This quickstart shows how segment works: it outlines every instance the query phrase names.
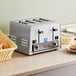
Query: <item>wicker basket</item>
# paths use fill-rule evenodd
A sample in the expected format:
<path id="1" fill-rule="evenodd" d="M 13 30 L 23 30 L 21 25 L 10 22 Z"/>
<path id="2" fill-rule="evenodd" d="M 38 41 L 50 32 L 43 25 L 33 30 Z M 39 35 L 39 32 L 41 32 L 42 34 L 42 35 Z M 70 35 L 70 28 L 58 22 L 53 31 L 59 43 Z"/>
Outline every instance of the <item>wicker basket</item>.
<path id="1" fill-rule="evenodd" d="M 0 61 L 3 61 L 11 59 L 13 53 L 16 48 L 17 50 L 17 45 L 12 41 L 3 33 L 0 31 L 0 40 L 7 42 L 9 44 L 10 48 L 0 50 Z"/>

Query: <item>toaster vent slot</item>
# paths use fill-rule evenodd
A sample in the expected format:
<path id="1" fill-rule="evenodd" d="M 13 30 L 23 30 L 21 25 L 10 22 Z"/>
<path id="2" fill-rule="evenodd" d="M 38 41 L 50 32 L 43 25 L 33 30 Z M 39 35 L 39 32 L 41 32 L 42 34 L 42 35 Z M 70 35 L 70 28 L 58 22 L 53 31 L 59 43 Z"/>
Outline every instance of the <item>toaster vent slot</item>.
<path id="1" fill-rule="evenodd" d="M 21 42 L 21 46 L 23 46 L 28 47 L 28 40 L 27 39 L 23 39 L 22 37 Z"/>
<path id="2" fill-rule="evenodd" d="M 15 35 L 10 35 L 11 40 L 15 42 L 16 44 L 17 39 Z"/>

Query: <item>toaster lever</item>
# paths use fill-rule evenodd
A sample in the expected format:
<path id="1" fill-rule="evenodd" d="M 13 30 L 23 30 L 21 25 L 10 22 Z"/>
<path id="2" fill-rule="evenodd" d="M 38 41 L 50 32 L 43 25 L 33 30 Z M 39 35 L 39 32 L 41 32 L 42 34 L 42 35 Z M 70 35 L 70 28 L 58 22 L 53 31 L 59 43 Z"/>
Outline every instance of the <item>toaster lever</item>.
<path id="1" fill-rule="evenodd" d="M 44 32 L 42 31 L 38 31 L 39 34 L 42 34 Z"/>
<path id="2" fill-rule="evenodd" d="M 42 32 L 44 31 L 40 31 L 38 28 L 38 43 L 40 43 L 40 34 L 44 33 Z"/>

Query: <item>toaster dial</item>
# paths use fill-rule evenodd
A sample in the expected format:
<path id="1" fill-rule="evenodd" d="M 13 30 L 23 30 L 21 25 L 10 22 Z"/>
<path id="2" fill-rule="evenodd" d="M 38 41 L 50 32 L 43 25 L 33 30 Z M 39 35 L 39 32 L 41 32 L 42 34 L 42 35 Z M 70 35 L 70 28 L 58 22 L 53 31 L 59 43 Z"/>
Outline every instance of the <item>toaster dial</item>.
<path id="1" fill-rule="evenodd" d="M 37 45 L 36 44 L 35 49 L 38 49 L 39 46 Z"/>

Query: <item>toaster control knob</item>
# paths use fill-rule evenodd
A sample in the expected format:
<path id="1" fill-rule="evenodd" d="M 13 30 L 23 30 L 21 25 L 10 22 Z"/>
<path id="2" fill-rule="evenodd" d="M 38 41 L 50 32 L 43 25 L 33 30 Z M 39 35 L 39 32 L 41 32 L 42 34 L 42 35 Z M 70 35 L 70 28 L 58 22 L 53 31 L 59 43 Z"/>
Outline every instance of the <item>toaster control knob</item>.
<path id="1" fill-rule="evenodd" d="M 55 46 L 57 46 L 57 43 L 55 42 L 52 44 Z"/>
<path id="2" fill-rule="evenodd" d="M 35 49 L 38 49 L 38 46 L 36 44 Z"/>

